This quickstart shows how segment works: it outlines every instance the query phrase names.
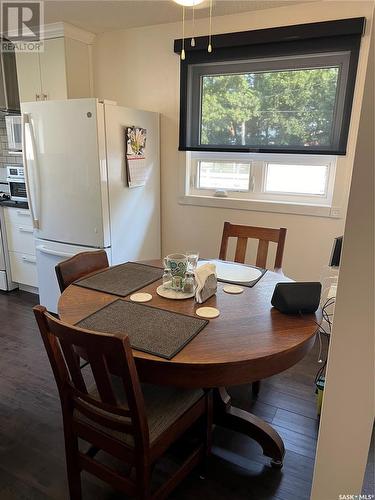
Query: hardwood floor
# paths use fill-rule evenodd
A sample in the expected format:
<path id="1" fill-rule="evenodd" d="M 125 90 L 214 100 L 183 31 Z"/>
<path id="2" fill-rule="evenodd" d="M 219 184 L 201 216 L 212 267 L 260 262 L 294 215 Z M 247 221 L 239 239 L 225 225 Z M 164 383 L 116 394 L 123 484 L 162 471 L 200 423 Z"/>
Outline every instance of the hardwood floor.
<path id="1" fill-rule="evenodd" d="M 68 498 L 67 491 L 61 415 L 58 395 L 44 348 L 34 320 L 31 307 L 38 302 L 36 296 L 23 292 L 16 291 L 8 294 L 0 293 L 0 367 L 0 500 L 62 500 Z M 303 360 L 290 370 L 262 382 L 260 393 L 256 400 L 252 400 L 250 386 L 233 387 L 230 391 L 235 404 L 251 411 L 273 425 L 284 439 L 287 452 L 282 471 L 270 468 L 268 459 L 262 455 L 260 447 L 248 438 L 221 428 L 215 428 L 213 453 L 208 462 L 205 479 L 201 479 L 198 472 L 194 472 L 174 493 L 171 498 L 185 500 L 195 498 L 209 500 L 229 499 L 234 500 L 296 500 L 309 499 L 317 434 L 317 426 L 314 387 L 314 378 L 317 367 L 317 347 Z M 125 497 L 90 476 L 83 475 L 83 498 L 99 500 L 116 500 Z M 166 472 L 161 468 L 157 473 L 161 475 Z"/>

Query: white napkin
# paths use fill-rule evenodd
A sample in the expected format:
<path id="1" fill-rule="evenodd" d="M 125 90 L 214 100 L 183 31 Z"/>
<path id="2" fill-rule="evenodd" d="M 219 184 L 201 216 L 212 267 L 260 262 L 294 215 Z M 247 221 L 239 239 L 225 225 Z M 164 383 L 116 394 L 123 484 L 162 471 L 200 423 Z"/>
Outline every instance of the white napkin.
<path id="1" fill-rule="evenodd" d="M 195 270 L 195 278 L 197 286 L 195 298 L 198 303 L 202 303 L 210 297 L 216 293 L 217 287 L 216 265 L 211 263 L 207 263 L 199 267 Z"/>

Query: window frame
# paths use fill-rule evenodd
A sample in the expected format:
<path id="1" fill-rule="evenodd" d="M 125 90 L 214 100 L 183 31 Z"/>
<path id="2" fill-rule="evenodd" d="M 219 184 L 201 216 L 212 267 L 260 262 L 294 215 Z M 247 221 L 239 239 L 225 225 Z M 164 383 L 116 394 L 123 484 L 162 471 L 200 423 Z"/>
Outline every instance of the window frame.
<path id="1" fill-rule="evenodd" d="M 322 151 L 331 151 L 333 143 L 337 148 L 339 144 L 345 105 L 345 98 L 349 73 L 350 51 L 341 51 L 341 52 L 291 56 L 287 57 L 276 57 L 236 61 L 230 61 L 211 63 L 200 63 L 190 65 L 188 69 L 187 120 L 191 125 L 188 130 L 189 140 L 201 150 L 236 150 L 241 149 L 248 150 L 289 151 L 314 151 L 318 149 Z M 269 72 L 296 71 L 306 69 L 322 69 L 338 67 L 337 88 L 333 113 L 330 146 L 311 146 L 303 148 L 299 145 L 280 146 L 264 145 L 247 145 L 243 148 L 238 145 L 206 144 L 201 142 L 202 124 L 203 88 L 203 77 L 208 76 L 219 76 L 224 75 Z"/>
<path id="2" fill-rule="evenodd" d="M 186 154 L 186 168 L 185 197 L 206 198 L 222 200 L 224 205 L 231 200 L 237 200 L 243 202 L 267 202 L 273 204 L 280 203 L 284 205 L 308 205 L 314 207 L 331 209 L 334 191 L 337 158 L 336 156 L 276 154 L 243 153 L 201 152 L 191 152 Z M 282 193 L 264 192 L 268 165 L 271 163 L 294 165 L 327 165 L 328 171 L 326 186 L 326 192 L 322 195 L 316 194 Z M 215 190 L 197 187 L 198 171 L 198 165 L 201 160 L 221 162 L 230 161 L 242 163 L 250 163 L 249 191 L 227 190 Z M 228 193 L 223 195 L 223 191 Z"/>
<path id="3" fill-rule="evenodd" d="M 251 159 L 233 157 L 233 155 L 228 156 L 223 158 L 223 154 L 221 154 L 216 157 L 211 155 L 207 157 L 200 157 L 192 155 L 191 159 L 193 168 L 192 177 L 190 180 L 190 185 L 192 189 L 197 195 L 201 192 L 208 194 L 206 195 L 214 196 L 217 191 L 225 188 L 212 189 L 214 188 L 206 188 L 198 186 L 199 182 L 200 175 L 200 171 L 199 167 L 201 162 L 206 161 L 212 161 L 216 163 L 226 163 L 231 162 L 241 164 L 249 164 L 249 177 L 248 188 L 247 190 L 241 189 L 235 189 L 225 190 L 234 193 L 239 193 L 239 194 L 248 192 L 251 188 L 251 182 L 253 174 L 253 160 Z"/>

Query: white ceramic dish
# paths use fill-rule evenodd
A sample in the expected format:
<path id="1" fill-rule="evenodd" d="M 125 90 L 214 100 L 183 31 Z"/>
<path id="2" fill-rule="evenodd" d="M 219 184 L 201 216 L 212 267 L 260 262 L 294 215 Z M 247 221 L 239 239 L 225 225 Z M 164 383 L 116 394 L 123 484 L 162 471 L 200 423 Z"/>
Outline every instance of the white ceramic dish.
<path id="1" fill-rule="evenodd" d="M 235 263 L 219 261 L 220 260 L 211 260 L 209 261 L 201 261 L 198 263 L 198 267 L 208 262 L 216 265 L 217 278 L 225 281 L 229 281 L 239 283 L 247 283 L 255 280 L 261 277 L 262 272 L 257 269 L 243 265 Z"/>

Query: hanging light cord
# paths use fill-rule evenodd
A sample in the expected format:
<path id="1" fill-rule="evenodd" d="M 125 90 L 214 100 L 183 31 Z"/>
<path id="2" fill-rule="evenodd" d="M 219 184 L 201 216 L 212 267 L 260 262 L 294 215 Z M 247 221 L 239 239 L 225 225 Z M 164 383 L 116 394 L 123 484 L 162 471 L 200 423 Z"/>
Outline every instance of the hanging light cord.
<path id="1" fill-rule="evenodd" d="M 181 60 L 185 60 L 185 51 L 184 47 L 185 45 L 185 6 L 183 6 L 182 11 L 183 12 L 182 17 L 182 47 L 181 56 Z"/>
<path id="2" fill-rule="evenodd" d="M 192 32 L 193 32 L 191 40 L 191 46 L 194 47 L 195 47 L 195 4 L 193 4 L 192 13 Z"/>
<path id="3" fill-rule="evenodd" d="M 213 0 L 210 0 L 209 11 L 209 29 L 208 52 L 211 53 L 212 51 L 212 4 Z"/>

